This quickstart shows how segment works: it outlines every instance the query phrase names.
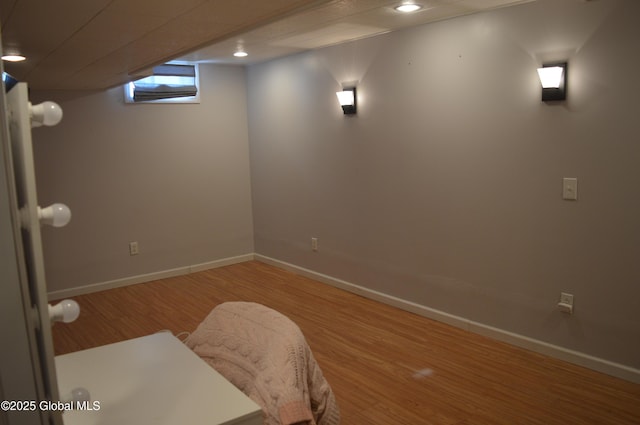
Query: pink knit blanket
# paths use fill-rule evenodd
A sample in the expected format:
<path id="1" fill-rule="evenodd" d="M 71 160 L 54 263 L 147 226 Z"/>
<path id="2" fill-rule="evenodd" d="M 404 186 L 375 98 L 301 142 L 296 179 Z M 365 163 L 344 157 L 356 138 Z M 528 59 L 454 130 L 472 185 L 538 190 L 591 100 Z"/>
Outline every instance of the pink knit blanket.
<path id="1" fill-rule="evenodd" d="M 265 425 L 338 425 L 340 421 L 339 411 L 332 389 L 324 377 L 299 327 L 284 315 L 260 304 L 244 302 L 228 302 L 216 306 L 184 343 L 226 378 L 262 407 Z"/>

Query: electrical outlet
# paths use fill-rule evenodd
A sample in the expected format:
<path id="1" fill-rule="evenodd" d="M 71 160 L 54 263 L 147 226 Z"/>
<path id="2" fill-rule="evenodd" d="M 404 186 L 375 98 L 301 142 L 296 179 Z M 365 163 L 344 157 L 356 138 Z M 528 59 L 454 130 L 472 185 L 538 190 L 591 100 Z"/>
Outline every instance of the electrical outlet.
<path id="1" fill-rule="evenodd" d="M 574 296 L 573 294 L 565 293 L 561 293 L 560 298 L 560 303 L 568 305 L 573 306 Z"/>
<path id="2" fill-rule="evenodd" d="M 311 247 L 313 251 L 318 251 L 318 238 L 312 237 L 311 240 Z"/>
<path id="3" fill-rule="evenodd" d="M 139 253 L 139 247 L 138 242 L 134 241 L 129 243 L 129 252 L 131 256 L 140 254 Z"/>
<path id="4" fill-rule="evenodd" d="M 558 309 L 563 312 L 569 314 L 573 314 L 574 304 L 574 296 L 573 294 L 565 293 L 561 293 L 560 296 L 560 300 L 558 304 L 557 305 Z"/>

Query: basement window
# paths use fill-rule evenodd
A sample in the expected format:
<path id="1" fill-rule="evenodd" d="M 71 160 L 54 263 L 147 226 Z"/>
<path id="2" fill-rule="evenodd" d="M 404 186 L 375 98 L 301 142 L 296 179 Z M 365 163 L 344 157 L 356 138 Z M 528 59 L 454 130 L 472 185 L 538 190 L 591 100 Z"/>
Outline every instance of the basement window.
<path id="1" fill-rule="evenodd" d="M 199 77 L 197 64 L 167 63 L 153 68 L 153 75 L 131 82 L 125 85 L 125 103 L 199 103 Z"/>

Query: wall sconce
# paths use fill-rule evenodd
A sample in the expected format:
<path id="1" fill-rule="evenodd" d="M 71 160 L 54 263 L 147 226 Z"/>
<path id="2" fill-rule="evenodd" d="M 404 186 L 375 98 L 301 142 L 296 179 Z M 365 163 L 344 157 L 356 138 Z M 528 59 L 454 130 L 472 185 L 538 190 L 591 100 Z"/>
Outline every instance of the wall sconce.
<path id="1" fill-rule="evenodd" d="M 567 62 L 561 63 L 545 64 L 540 68 L 537 69 L 542 87 L 542 101 L 553 101 L 564 100 L 566 99 L 567 77 Z"/>
<path id="2" fill-rule="evenodd" d="M 343 110 L 344 114 L 356 114 L 357 110 L 357 106 L 356 87 L 350 88 L 345 88 L 341 91 L 336 93 L 340 104 Z"/>

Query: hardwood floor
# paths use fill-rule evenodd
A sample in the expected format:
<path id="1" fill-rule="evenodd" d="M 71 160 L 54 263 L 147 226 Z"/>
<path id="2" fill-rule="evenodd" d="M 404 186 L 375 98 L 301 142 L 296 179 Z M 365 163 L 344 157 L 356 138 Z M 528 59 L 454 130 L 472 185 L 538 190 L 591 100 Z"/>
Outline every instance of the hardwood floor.
<path id="1" fill-rule="evenodd" d="M 618 379 L 502 343 L 409 313 L 262 263 L 253 261 L 202 272 L 75 297 L 83 309 L 77 321 L 68 325 L 56 324 L 53 329 L 56 355 L 146 335 L 166 328 L 176 333 L 193 330 L 215 305 L 227 301 L 252 301 L 261 303 L 282 312 L 299 325 L 337 398 L 345 425 L 394 425 L 417 424 L 452 425 L 489 424 L 519 425 L 614 424 L 640 424 L 640 385 Z"/>

